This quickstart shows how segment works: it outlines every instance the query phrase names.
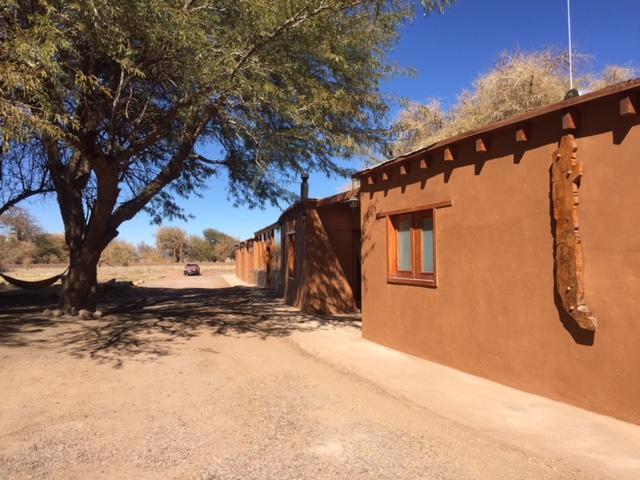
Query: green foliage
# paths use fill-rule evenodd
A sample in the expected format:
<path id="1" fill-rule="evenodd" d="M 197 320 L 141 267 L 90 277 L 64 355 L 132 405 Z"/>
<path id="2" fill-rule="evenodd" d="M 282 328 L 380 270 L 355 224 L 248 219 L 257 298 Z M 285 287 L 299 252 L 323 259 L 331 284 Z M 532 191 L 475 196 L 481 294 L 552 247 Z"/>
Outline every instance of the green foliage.
<path id="1" fill-rule="evenodd" d="M 195 235 L 188 238 L 188 255 L 189 259 L 199 262 L 208 262 L 215 261 L 214 251 L 212 245 L 202 237 Z"/>
<path id="2" fill-rule="evenodd" d="M 33 262 L 36 263 L 67 263 L 69 260 L 69 255 L 67 247 L 65 243 L 64 235 L 60 234 L 43 233 L 36 236 L 33 241 L 36 247 Z"/>
<path id="3" fill-rule="evenodd" d="M 208 228 L 203 231 L 204 237 L 211 246 L 213 250 L 213 258 L 218 261 L 222 261 L 234 257 L 235 245 L 240 241 L 236 238 L 228 235 L 216 229 Z"/>
<path id="4" fill-rule="evenodd" d="M 386 59 L 386 52 L 395 44 L 400 26 L 413 15 L 414 0 L 4 0 L 0 6 L 0 123 L 2 156 L 10 156 L 26 145 L 33 145 L 33 151 L 20 160 L 23 169 L 36 171 L 55 188 L 71 257 L 71 268 L 60 299 L 65 309 L 93 308 L 92 289 L 75 283 L 94 276 L 95 265 L 103 249 L 118 235 L 118 227 L 144 209 L 158 225 L 168 217 L 186 217 L 175 200 L 201 191 L 210 175 L 225 174 L 232 199 L 254 205 L 288 200 L 287 182 L 301 172 L 315 170 L 331 175 L 348 173 L 335 160 L 353 158 L 362 148 L 379 149 L 385 142 L 386 100 L 380 91 L 381 81 L 398 71 Z M 452 3 L 448 0 L 422 0 L 426 11 L 437 11 Z"/>
<path id="5" fill-rule="evenodd" d="M 185 196 L 199 189 L 208 175 L 226 170 L 234 199 L 252 204 L 286 198 L 283 181 L 302 171 L 317 169 L 329 174 L 344 173 L 333 158 L 351 158 L 359 145 L 380 145 L 387 106 L 379 88 L 382 78 L 394 73 L 384 54 L 396 42 L 398 26 L 412 15 L 413 2 L 406 0 L 120 0 L 44 0 L 32 2 L 5 0 L 0 8 L 0 117 L 2 121 L 2 147 L 5 154 L 32 141 L 39 151 L 30 159 L 38 165 L 44 161 L 57 177 L 56 190 L 73 177 L 71 190 L 82 192 L 94 210 L 99 188 L 115 181 L 120 187 L 121 197 L 104 208 L 113 209 L 112 228 L 145 208 L 158 223 L 163 217 L 184 215 L 174 201 L 174 194 Z M 196 152 L 197 147 L 213 142 L 222 152 L 221 158 L 210 160 Z M 446 0 L 422 0 L 425 11 L 440 11 L 453 2 Z"/>

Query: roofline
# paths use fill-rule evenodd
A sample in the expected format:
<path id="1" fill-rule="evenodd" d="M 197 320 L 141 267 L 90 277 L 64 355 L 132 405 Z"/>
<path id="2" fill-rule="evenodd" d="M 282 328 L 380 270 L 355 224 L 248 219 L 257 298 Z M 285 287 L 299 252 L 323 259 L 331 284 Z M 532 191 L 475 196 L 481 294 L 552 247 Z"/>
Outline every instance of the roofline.
<path id="1" fill-rule="evenodd" d="M 258 236 L 267 232 L 268 230 L 278 228 L 286 215 L 297 208 L 315 208 L 338 203 L 344 203 L 354 196 L 358 196 L 359 192 L 359 188 L 351 189 L 331 196 L 318 199 L 308 199 L 303 201 L 298 200 L 281 213 L 277 221 L 254 232 L 254 237 L 241 241 L 236 244 L 236 248 L 240 248 L 250 242 L 255 242 Z"/>
<path id="2" fill-rule="evenodd" d="M 265 233 L 269 230 L 273 228 L 276 228 L 279 224 L 279 222 L 277 221 L 273 223 L 254 232 L 254 238 L 261 234 Z"/>
<path id="3" fill-rule="evenodd" d="M 301 207 L 308 207 L 313 208 L 330 205 L 336 203 L 343 203 L 349 200 L 354 195 L 358 196 L 359 188 L 352 189 L 329 196 L 318 199 L 312 198 L 303 201 L 299 200 L 292 204 L 285 210 L 282 213 L 275 224 L 280 223 L 283 218 L 291 211 Z"/>
<path id="4" fill-rule="evenodd" d="M 507 118 L 476 129 L 470 130 L 427 146 L 393 158 L 375 166 L 355 173 L 352 177 L 358 178 L 371 172 L 400 162 L 417 158 L 426 153 L 443 148 L 470 138 L 491 132 L 503 130 L 516 124 L 526 122 L 567 108 L 573 107 L 632 90 L 640 87 L 640 78 L 617 84 L 580 96 L 558 102 Z"/>

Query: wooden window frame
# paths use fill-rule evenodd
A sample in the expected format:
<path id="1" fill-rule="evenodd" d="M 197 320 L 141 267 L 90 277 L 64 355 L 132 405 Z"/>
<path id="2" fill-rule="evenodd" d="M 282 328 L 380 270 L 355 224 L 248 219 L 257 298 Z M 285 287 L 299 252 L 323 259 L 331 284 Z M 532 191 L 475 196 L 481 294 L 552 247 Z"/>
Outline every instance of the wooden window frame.
<path id="1" fill-rule="evenodd" d="M 287 275 L 289 279 L 293 279 L 295 276 L 295 233 L 287 233 Z"/>
<path id="2" fill-rule="evenodd" d="M 423 210 L 399 213 L 395 215 L 387 215 L 387 240 L 388 250 L 387 255 L 388 259 L 387 266 L 387 283 L 422 286 L 427 287 L 437 287 L 437 232 L 436 207 Z M 398 253 L 398 222 L 407 218 L 411 218 L 412 271 L 399 271 L 397 267 Z M 432 218 L 433 224 L 433 272 L 422 272 L 422 220 L 426 217 Z"/>

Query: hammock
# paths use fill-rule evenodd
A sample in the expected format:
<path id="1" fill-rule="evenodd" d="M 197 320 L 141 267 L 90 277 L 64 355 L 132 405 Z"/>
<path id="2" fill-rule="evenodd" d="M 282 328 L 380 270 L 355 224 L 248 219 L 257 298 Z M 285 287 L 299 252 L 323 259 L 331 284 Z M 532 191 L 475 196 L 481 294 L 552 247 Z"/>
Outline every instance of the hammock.
<path id="1" fill-rule="evenodd" d="M 45 288 L 52 285 L 60 279 L 67 273 L 68 269 L 62 273 L 52 277 L 46 279 L 35 281 L 29 281 L 17 279 L 4 274 L 0 273 L 0 277 L 10 284 L 20 288 L 31 290 L 36 290 Z"/>

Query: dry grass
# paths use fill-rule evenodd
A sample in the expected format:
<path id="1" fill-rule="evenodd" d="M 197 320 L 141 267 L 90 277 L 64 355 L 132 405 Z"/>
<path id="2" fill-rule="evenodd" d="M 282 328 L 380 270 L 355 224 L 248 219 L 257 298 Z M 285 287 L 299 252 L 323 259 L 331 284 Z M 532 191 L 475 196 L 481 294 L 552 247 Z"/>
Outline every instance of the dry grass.
<path id="1" fill-rule="evenodd" d="M 104 264 L 98 268 L 98 282 L 104 282 L 114 279 L 117 281 L 130 281 L 135 283 L 182 275 L 184 264 L 135 264 L 127 266 L 112 266 Z M 5 273 L 13 277 L 26 280 L 40 280 L 51 277 L 60 273 L 66 269 L 68 265 L 31 265 L 33 266 L 8 269 Z M 202 273 L 213 271 L 229 270 L 230 271 L 234 269 L 234 264 L 230 263 L 200 263 Z M 12 288 L 5 281 L 0 278 L 0 287 L 4 289 Z"/>
<path id="2" fill-rule="evenodd" d="M 462 92 L 454 106 L 446 112 L 437 100 L 430 100 L 424 104 L 409 103 L 400 114 L 394 128 L 397 140 L 394 145 L 393 155 L 405 154 L 459 134 L 551 104 L 562 100 L 569 89 L 568 62 L 568 53 L 549 49 L 538 52 L 529 53 L 520 51 L 503 53 L 491 70 L 477 78 L 470 89 Z M 639 74 L 635 68 L 622 66 L 610 66 L 597 73 L 586 72 L 587 56 L 579 54 L 574 56 L 574 65 L 577 71 L 574 84 L 583 93 L 600 89 L 610 85 L 633 79 Z"/>

